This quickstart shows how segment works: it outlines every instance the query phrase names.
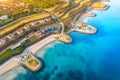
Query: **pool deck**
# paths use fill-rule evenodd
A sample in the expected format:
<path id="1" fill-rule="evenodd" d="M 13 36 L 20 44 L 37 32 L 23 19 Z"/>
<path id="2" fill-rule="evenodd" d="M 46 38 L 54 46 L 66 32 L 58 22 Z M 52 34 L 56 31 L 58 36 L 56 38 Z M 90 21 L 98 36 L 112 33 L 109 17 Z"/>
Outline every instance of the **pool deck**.
<path id="1" fill-rule="evenodd" d="M 75 24 L 75 28 L 71 29 L 71 31 L 74 31 L 87 34 L 95 34 L 97 32 L 97 28 L 88 24 L 78 22 Z M 81 28 L 82 29 L 78 29 L 77 26 L 80 26 Z M 91 28 L 91 30 L 88 30 L 88 28 Z"/>
<path id="2" fill-rule="evenodd" d="M 0 76 L 7 72 L 16 67 L 21 66 L 21 64 L 19 60 L 20 55 L 17 56 L 9 60 L 2 65 L 0 67 Z M 55 37 L 57 35 L 52 35 L 48 37 L 42 40 L 41 40 L 35 44 L 27 48 L 27 50 L 29 50 L 34 56 L 36 52 L 43 47 L 49 43 L 56 40 Z M 40 67 L 42 65 L 40 60 Z M 41 54 L 41 56 L 44 56 L 44 54 Z M 21 54 L 22 55 L 24 52 Z M 36 69 L 37 71 L 37 68 Z M 32 69 L 31 68 L 31 70 L 32 70 Z"/>
<path id="3" fill-rule="evenodd" d="M 22 65 L 27 67 L 29 69 L 33 71 L 36 71 L 42 68 L 42 61 L 37 59 L 35 56 L 34 56 L 35 54 L 36 53 L 43 47 L 51 42 L 55 41 L 56 39 L 57 41 L 56 36 L 59 36 L 57 35 L 53 35 L 55 34 L 51 35 L 42 40 L 41 40 L 33 45 L 27 48 L 26 49 L 23 53 L 20 53 L 22 54 L 17 56 L 11 59 L 7 62 L 5 63 L 1 66 L 0 67 L 0 76 L 5 74 L 7 72 L 16 67 L 21 66 L 22 66 Z M 39 61 L 39 65 L 36 67 L 34 69 L 27 65 L 25 65 L 21 63 L 19 58 L 20 56 L 25 53 L 26 50 L 30 51 L 35 59 Z M 41 58 L 45 55 L 44 54 L 40 54 Z M 62 41 L 62 42 L 66 42 L 67 43 L 66 41 Z"/>

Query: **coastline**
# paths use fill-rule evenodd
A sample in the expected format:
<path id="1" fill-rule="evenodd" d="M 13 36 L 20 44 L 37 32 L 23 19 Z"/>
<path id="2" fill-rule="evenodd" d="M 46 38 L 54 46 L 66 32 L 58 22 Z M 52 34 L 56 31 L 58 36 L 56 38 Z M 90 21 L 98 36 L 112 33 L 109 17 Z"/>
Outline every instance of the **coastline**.
<path id="1" fill-rule="evenodd" d="M 17 60 L 16 60 L 13 58 L 11 59 L 7 62 L 1 66 L 0 67 L 0 76 L 14 68 L 20 66 L 20 65 Z"/>
<path id="2" fill-rule="evenodd" d="M 54 35 L 52 35 L 48 37 L 42 40 L 41 40 L 33 45 L 27 48 L 29 50 L 33 53 L 33 55 L 40 49 L 51 42 L 55 41 L 57 39 L 53 38 L 56 36 Z M 19 66 L 20 65 L 18 61 L 16 60 L 14 59 L 16 58 L 13 58 L 11 59 L 7 62 L 1 66 L 0 67 L 0 76 L 5 74 L 7 72 L 14 68 Z M 78 20 L 79 21 L 83 22 L 85 18 L 89 17 L 85 15 L 86 13 L 86 12 L 90 12 L 93 10 L 87 10 L 87 11 L 80 16 Z M 39 55 L 41 56 L 45 55 L 43 54 Z M 102 2 L 104 3 L 103 0 Z M 70 32 L 72 32 L 71 30 Z M 79 14 L 78 13 L 78 15 L 79 15 Z"/>
<path id="3" fill-rule="evenodd" d="M 41 40 L 33 45 L 27 48 L 28 49 L 34 54 L 32 55 L 35 55 L 37 51 L 43 47 L 51 42 L 55 41 L 56 39 L 55 40 L 55 35 L 52 35 L 48 37 L 42 40 Z M 0 76 L 5 74 L 7 72 L 16 67 L 20 66 L 20 64 L 17 59 L 13 58 L 11 59 L 5 63 L 1 66 L 0 67 Z M 42 57 L 44 54 L 41 54 Z"/>
<path id="4" fill-rule="evenodd" d="M 51 42 L 55 41 L 56 39 L 55 40 L 55 35 L 52 35 L 40 41 L 29 47 L 28 46 L 28 50 L 34 54 L 36 54 L 37 51 L 43 47 Z"/>

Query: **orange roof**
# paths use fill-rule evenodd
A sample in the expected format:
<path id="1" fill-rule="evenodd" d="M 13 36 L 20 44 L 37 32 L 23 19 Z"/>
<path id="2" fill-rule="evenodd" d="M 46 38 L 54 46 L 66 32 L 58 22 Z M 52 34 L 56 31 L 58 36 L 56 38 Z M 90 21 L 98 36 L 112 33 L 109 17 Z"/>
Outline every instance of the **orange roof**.
<path id="1" fill-rule="evenodd" d="M 18 29 L 17 32 L 20 32 L 21 30 L 22 29 Z"/>
<path id="2" fill-rule="evenodd" d="M 41 34 L 41 31 L 37 31 L 35 34 L 37 35 Z"/>
<path id="3" fill-rule="evenodd" d="M 8 37 L 12 37 L 13 35 L 14 34 L 9 34 Z"/>

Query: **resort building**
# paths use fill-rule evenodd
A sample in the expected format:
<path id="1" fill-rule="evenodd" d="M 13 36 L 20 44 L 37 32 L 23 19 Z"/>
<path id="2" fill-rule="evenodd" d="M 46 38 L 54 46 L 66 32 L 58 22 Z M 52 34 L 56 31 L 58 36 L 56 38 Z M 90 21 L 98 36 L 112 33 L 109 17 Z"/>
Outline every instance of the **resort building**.
<path id="1" fill-rule="evenodd" d="M 40 24 L 44 24 L 45 22 L 45 20 L 40 20 L 38 21 Z"/>
<path id="2" fill-rule="evenodd" d="M 60 29 L 56 26 L 52 26 L 48 28 L 46 28 L 43 30 L 42 31 L 43 34 L 49 34 L 47 33 L 58 31 Z"/>
<path id="3" fill-rule="evenodd" d="M 7 36 L 8 38 L 8 39 L 12 40 L 16 38 L 15 34 L 13 33 L 12 33 Z"/>
<path id="4" fill-rule="evenodd" d="M 15 32 L 20 35 L 24 33 L 23 29 L 19 29 Z"/>
<path id="5" fill-rule="evenodd" d="M 42 34 L 42 32 L 40 31 L 38 31 L 36 32 L 35 33 L 36 36 L 41 36 Z"/>
<path id="6" fill-rule="evenodd" d="M 97 32 L 97 29 L 93 26 L 83 23 L 76 23 L 76 30 L 74 30 L 82 33 L 93 34 Z"/>
<path id="7" fill-rule="evenodd" d="M 35 26 L 35 22 L 30 22 L 29 25 L 31 26 Z"/>
<path id="8" fill-rule="evenodd" d="M 26 24 L 27 25 L 24 25 L 23 29 L 28 30 L 30 30 L 30 25 Z"/>

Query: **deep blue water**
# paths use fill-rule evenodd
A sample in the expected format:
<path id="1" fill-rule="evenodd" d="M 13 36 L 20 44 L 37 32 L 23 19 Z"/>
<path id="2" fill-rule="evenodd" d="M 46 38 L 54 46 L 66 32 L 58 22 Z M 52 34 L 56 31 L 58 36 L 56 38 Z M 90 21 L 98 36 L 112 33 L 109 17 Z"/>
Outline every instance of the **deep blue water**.
<path id="1" fill-rule="evenodd" d="M 5 74 L 0 80 L 4 79 L 8 76 L 10 76 L 10 74 L 15 75 L 13 79 L 14 80 L 120 80 L 120 0 L 118 3 L 118 0 L 110 0 L 112 1 L 106 4 L 109 4 L 111 7 L 106 11 L 95 11 L 97 10 L 91 11 L 97 14 L 97 17 L 84 19 L 86 20 L 84 21 L 98 28 L 98 33 L 93 35 L 82 34 L 80 33 L 74 32 L 70 33 L 70 35 L 74 40 L 71 44 L 67 44 L 58 42 L 56 41 L 49 44 L 45 47 L 39 50 L 37 54 L 35 55 L 39 58 L 40 58 L 40 54 L 45 54 L 42 59 L 43 59 L 44 63 L 44 68 L 40 71 L 36 72 L 32 72 L 28 70 L 21 67 L 19 67 Z"/>

